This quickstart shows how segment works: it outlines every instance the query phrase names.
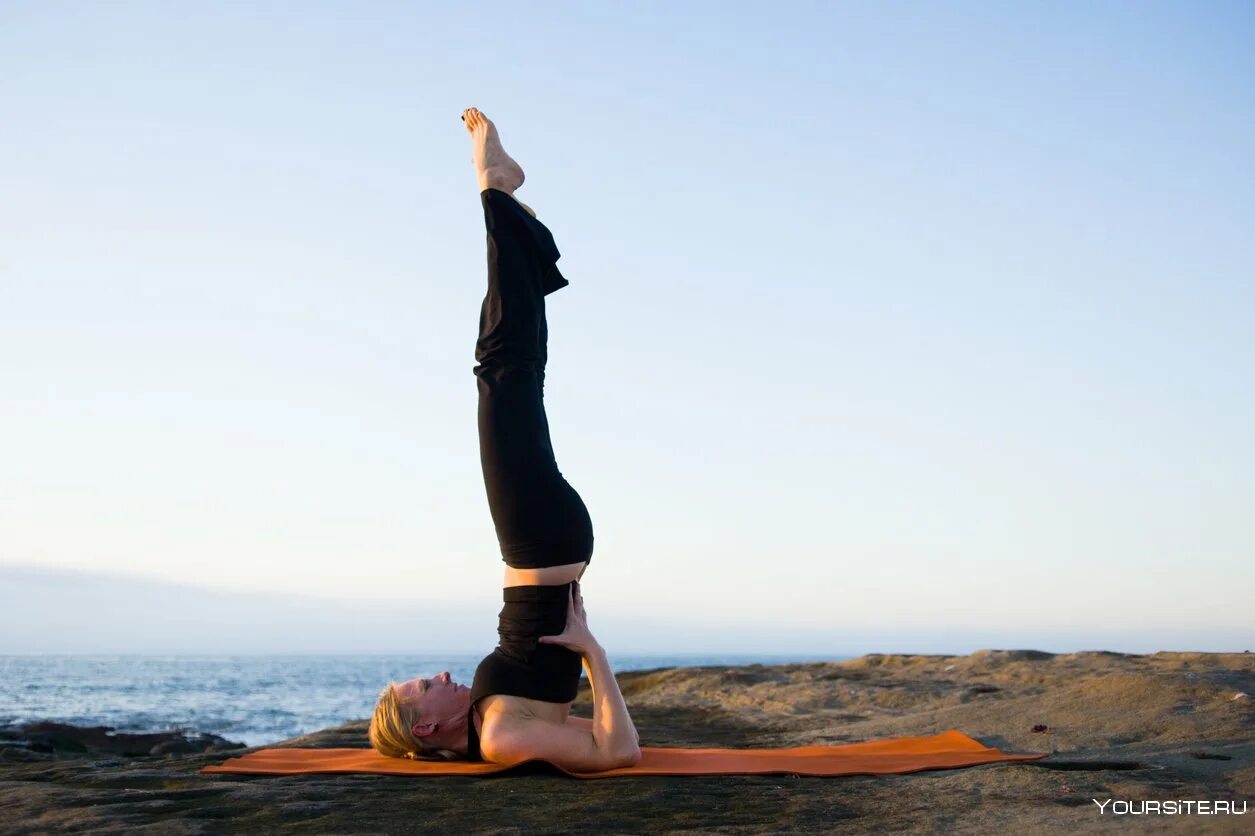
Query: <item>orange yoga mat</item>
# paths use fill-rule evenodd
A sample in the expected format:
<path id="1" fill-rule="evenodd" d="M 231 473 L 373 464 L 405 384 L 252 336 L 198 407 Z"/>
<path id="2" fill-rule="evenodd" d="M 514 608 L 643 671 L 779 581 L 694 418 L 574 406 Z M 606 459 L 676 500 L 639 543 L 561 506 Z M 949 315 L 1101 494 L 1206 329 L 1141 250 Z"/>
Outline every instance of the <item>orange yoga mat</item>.
<path id="1" fill-rule="evenodd" d="M 898 738 L 841 745 L 767 749 L 678 748 L 642 747 L 642 759 L 636 766 L 593 773 L 566 773 L 578 778 L 596 778 L 641 775 L 717 775 L 786 774 L 823 777 L 909 773 L 924 770 L 963 767 L 991 763 L 1025 761 L 1043 759 L 1047 754 L 1010 754 L 983 745 L 955 729 L 931 736 Z M 374 773 L 394 775 L 482 775 L 500 772 L 514 767 L 480 762 L 416 761 L 387 757 L 367 748 L 270 748 L 229 759 L 220 765 L 204 767 L 200 772 L 269 775 L 325 773 Z"/>

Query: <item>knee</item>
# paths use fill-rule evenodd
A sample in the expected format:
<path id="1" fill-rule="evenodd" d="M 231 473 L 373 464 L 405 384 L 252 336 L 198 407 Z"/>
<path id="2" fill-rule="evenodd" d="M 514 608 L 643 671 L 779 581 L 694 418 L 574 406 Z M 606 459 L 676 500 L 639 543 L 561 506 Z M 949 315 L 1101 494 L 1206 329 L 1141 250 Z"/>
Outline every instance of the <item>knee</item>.
<path id="1" fill-rule="evenodd" d="M 531 339 L 510 339 L 495 335 L 477 341 L 475 349 L 475 359 L 481 366 L 539 370 L 544 368 L 544 359 L 535 341 Z"/>

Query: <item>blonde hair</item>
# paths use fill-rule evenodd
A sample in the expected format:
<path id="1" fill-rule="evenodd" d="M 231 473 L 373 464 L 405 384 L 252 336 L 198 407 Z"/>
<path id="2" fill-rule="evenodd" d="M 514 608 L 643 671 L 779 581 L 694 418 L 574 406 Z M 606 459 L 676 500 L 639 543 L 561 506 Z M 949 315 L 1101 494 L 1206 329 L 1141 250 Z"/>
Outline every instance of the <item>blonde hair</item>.
<path id="1" fill-rule="evenodd" d="M 369 728 L 369 739 L 373 748 L 384 756 L 421 760 L 449 760 L 462 759 L 462 754 L 446 749 L 424 749 L 421 742 L 412 735 L 411 728 L 419 719 L 417 712 L 399 699 L 394 689 L 398 683 L 390 681 L 380 694 Z"/>

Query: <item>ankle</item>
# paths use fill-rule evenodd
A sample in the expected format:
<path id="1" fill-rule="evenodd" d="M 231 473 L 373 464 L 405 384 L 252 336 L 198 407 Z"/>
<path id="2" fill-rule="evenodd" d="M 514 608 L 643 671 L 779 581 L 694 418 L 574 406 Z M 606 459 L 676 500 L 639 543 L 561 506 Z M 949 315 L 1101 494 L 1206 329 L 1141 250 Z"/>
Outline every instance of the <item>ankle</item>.
<path id="1" fill-rule="evenodd" d="M 479 191 L 481 192 L 489 188 L 504 192 L 513 197 L 515 184 L 503 171 L 494 167 L 483 170 L 478 175 Z"/>

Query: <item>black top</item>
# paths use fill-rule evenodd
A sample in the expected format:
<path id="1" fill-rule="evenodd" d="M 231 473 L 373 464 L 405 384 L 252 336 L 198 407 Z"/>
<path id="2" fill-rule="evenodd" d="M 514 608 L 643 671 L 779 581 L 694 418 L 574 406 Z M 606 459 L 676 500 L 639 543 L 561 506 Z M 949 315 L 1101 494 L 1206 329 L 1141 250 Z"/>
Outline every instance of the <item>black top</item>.
<path id="1" fill-rule="evenodd" d="M 572 583 L 551 586 L 515 586 L 503 588 L 503 607 L 499 616 L 499 644 L 477 667 L 471 689 L 471 703 L 468 712 L 468 759 L 482 760 L 474 720 L 474 707 L 479 700 L 489 695 L 502 694 L 558 703 L 571 703 L 577 694 L 582 665 L 580 654 L 561 646 L 538 643 L 537 637 L 560 634 L 564 630 Z"/>

